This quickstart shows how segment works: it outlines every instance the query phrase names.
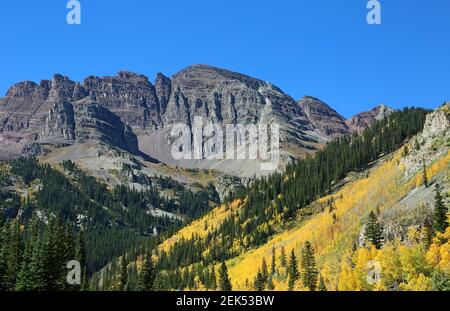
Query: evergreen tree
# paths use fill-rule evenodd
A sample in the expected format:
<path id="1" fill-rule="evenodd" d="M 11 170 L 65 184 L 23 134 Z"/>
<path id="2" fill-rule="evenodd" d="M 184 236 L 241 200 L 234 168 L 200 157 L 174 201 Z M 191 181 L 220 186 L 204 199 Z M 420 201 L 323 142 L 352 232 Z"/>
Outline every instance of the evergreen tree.
<path id="1" fill-rule="evenodd" d="M 254 289 L 257 291 L 264 291 L 266 286 L 266 282 L 262 271 L 260 270 L 262 269 L 258 269 L 258 271 L 255 280 L 254 285 Z"/>
<path id="2" fill-rule="evenodd" d="M 273 282 L 273 276 L 269 276 L 269 277 L 267 281 L 267 289 L 271 291 L 275 289 L 275 286 Z"/>
<path id="3" fill-rule="evenodd" d="M 67 264 L 64 252 L 65 248 L 63 239 L 64 233 L 64 229 L 62 225 L 60 217 L 58 216 L 50 220 L 45 236 L 43 247 L 44 260 L 45 266 L 45 282 L 46 290 L 53 291 L 58 291 L 66 288 L 67 280 L 66 264 Z"/>
<path id="4" fill-rule="evenodd" d="M 318 273 L 316 265 L 315 254 L 314 248 L 309 241 L 306 241 L 304 246 L 302 250 L 301 262 L 301 266 L 302 270 L 301 273 L 303 284 L 306 287 L 311 291 L 315 291 L 317 285 L 318 277 Z"/>
<path id="5" fill-rule="evenodd" d="M 150 291 L 154 290 L 154 284 L 156 273 L 151 257 L 151 253 L 148 253 L 145 257 L 142 268 L 141 269 L 139 275 L 139 290 L 144 291 Z"/>
<path id="6" fill-rule="evenodd" d="M 6 224 L 6 229 L 3 248 L 5 265 L 5 270 L 2 282 L 3 284 L 2 286 L 7 290 L 14 290 L 16 285 L 18 275 L 21 264 L 21 245 L 20 224 L 19 220 L 16 219 Z"/>
<path id="7" fill-rule="evenodd" d="M 422 160 L 423 166 L 423 180 L 425 187 L 428 187 L 429 186 L 429 182 L 428 180 L 426 164 L 425 159 Z"/>
<path id="8" fill-rule="evenodd" d="M 320 275 L 319 280 L 318 291 L 327 291 L 327 288 L 325 284 L 324 278 Z"/>
<path id="9" fill-rule="evenodd" d="M 269 275 L 267 264 L 265 258 L 263 257 L 261 268 L 262 278 L 263 276 L 264 281 L 266 281 L 268 279 Z"/>
<path id="10" fill-rule="evenodd" d="M 121 261 L 121 268 L 119 284 L 119 290 L 123 291 L 127 290 L 128 280 L 128 263 L 125 255 L 123 255 Z"/>
<path id="11" fill-rule="evenodd" d="M 168 283 L 167 276 L 163 273 L 158 273 L 155 278 L 154 285 L 154 290 L 157 291 L 166 291 L 170 288 Z"/>
<path id="12" fill-rule="evenodd" d="M 274 246 L 272 249 L 271 269 L 270 274 L 271 276 L 275 275 L 276 271 L 276 250 Z"/>
<path id="13" fill-rule="evenodd" d="M 300 276 L 298 269 L 298 264 L 297 259 L 294 252 L 294 249 L 292 249 L 288 268 L 288 290 L 291 291 L 294 289 L 295 283 L 298 279 Z"/>
<path id="14" fill-rule="evenodd" d="M 231 281 L 230 280 L 228 274 L 227 267 L 224 261 L 223 261 L 219 269 L 219 281 L 218 279 L 219 289 L 222 291 L 231 291 L 232 289 Z"/>
<path id="15" fill-rule="evenodd" d="M 422 237 L 423 246 L 425 250 L 428 250 L 431 244 L 432 244 L 433 232 L 432 225 L 427 223 L 427 224 L 424 225 L 423 239 Z"/>
<path id="16" fill-rule="evenodd" d="M 280 263 L 282 267 L 286 267 L 287 266 L 287 262 L 286 257 L 285 250 L 284 246 L 282 246 L 280 256 Z"/>
<path id="17" fill-rule="evenodd" d="M 210 277 L 211 279 L 211 286 L 210 284 L 211 289 L 216 290 L 217 288 L 217 282 L 215 270 L 214 266 L 212 266 L 211 269 Z"/>
<path id="18" fill-rule="evenodd" d="M 383 229 L 381 225 L 379 223 L 377 217 L 373 211 L 371 211 L 369 215 L 369 217 L 365 227 L 365 239 L 371 243 L 378 249 L 382 248 L 383 242 Z"/>
<path id="19" fill-rule="evenodd" d="M 32 290 L 32 285 L 33 271 L 31 271 L 31 261 L 32 261 L 35 244 L 39 238 L 38 224 L 35 218 L 29 222 L 29 225 L 27 229 L 25 247 L 21 267 L 19 272 L 16 286 L 16 290 L 21 291 Z"/>
<path id="20" fill-rule="evenodd" d="M 444 203 L 441 193 L 440 185 L 436 184 L 435 189 L 435 204 L 433 216 L 434 220 L 434 230 L 440 232 L 445 232 L 445 231 L 449 225 L 447 217 L 448 210 Z"/>
<path id="21" fill-rule="evenodd" d="M 8 289 L 6 285 L 6 277 L 7 279 L 6 272 L 6 255 L 7 233 L 7 227 L 5 222 L 2 227 L 0 229 L 0 291 L 5 291 Z"/>

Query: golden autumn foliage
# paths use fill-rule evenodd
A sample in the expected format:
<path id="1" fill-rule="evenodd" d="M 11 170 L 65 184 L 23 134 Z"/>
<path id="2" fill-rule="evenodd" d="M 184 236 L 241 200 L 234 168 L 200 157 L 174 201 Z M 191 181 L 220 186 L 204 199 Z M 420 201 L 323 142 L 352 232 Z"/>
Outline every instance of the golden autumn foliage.
<path id="1" fill-rule="evenodd" d="M 295 228 L 277 234 L 263 246 L 249 251 L 228 261 L 229 273 L 235 290 L 245 290 L 246 279 L 254 280 L 262 258 L 269 260 L 273 246 L 279 252 L 282 246 L 287 250 L 294 249 L 298 256 L 305 241 L 310 241 L 316 250 L 316 254 L 319 270 L 329 290 L 431 290 L 431 273 L 435 268 L 446 272 L 450 267 L 450 248 L 448 235 L 437 235 L 427 254 L 417 236 L 411 236 L 410 243 L 406 244 L 396 241 L 386 244 L 381 250 L 360 248 L 353 252 L 354 242 L 358 240 L 363 221 L 371 210 L 385 211 L 391 208 L 417 186 L 417 179 L 423 172 L 418 172 L 416 177 L 403 181 L 403 167 L 398 164 L 402 152 L 397 152 L 393 158 L 373 169 L 367 177 L 348 184 L 331 196 L 322 197 L 318 202 L 324 204 L 333 197 L 335 218 L 332 214 L 326 211 L 315 215 L 311 219 Z M 450 152 L 430 165 L 427 169 L 429 179 L 444 170 L 448 170 L 450 159 Z M 378 262 L 381 267 L 381 281 L 374 285 L 367 282 L 368 264 L 373 261 Z M 287 280 L 284 274 L 279 272 L 274 279 L 275 290 L 287 290 Z M 277 261 L 277 271 L 284 270 Z M 296 284 L 295 290 L 305 290 Z M 410 234 L 420 235 L 412 230 Z"/>
<path id="2" fill-rule="evenodd" d="M 164 241 L 160 246 L 160 250 L 168 251 L 173 245 L 183 239 L 190 239 L 194 235 L 195 235 L 201 238 L 207 236 L 208 233 L 211 232 L 219 226 L 221 225 L 224 220 L 238 210 L 242 203 L 240 199 L 235 200 L 228 205 L 223 204 L 218 207 L 214 209 L 209 213 L 201 218 L 193 222 L 189 225 L 184 227 L 174 235 L 170 238 Z"/>

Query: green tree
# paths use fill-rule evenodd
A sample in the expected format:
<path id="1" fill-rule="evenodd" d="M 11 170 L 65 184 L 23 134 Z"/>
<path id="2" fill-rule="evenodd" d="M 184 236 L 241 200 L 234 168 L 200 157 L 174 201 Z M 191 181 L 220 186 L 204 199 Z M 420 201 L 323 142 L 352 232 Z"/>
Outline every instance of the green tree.
<path id="1" fill-rule="evenodd" d="M 371 243 L 378 249 L 382 248 L 383 242 L 383 227 L 379 223 L 377 217 L 373 211 L 371 211 L 365 226 L 365 239 Z"/>
<path id="2" fill-rule="evenodd" d="M 265 281 L 269 277 L 269 273 L 267 265 L 265 258 L 264 256 L 263 258 L 261 268 L 261 272 L 264 279 Z"/>
<path id="3" fill-rule="evenodd" d="M 121 261 L 121 269 L 119 281 L 119 290 L 123 291 L 127 290 L 128 280 L 128 263 L 126 259 L 126 255 L 123 255 Z"/>
<path id="4" fill-rule="evenodd" d="M 254 283 L 254 289 L 257 291 L 264 291 L 266 287 L 266 281 L 264 277 L 263 273 L 260 268 L 258 270 Z"/>
<path id="5" fill-rule="evenodd" d="M 318 291 L 327 291 L 327 288 L 323 277 L 320 274 L 319 280 Z"/>
<path id="6" fill-rule="evenodd" d="M 4 276 L 2 281 L 4 287 L 8 290 L 14 290 L 17 280 L 18 274 L 21 264 L 21 244 L 20 223 L 18 219 L 16 219 L 6 224 L 6 230 L 4 240 L 3 250 L 5 265 L 4 270 L 5 268 Z"/>
<path id="7" fill-rule="evenodd" d="M 282 267 L 286 267 L 287 265 L 286 255 L 284 246 L 282 246 L 280 256 L 280 262 Z"/>
<path id="8" fill-rule="evenodd" d="M 211 280 L 210 281 L 210 285 L 211 289 L 216 290 L 217 288 L 217 280 L 214 266 L 212 266 L 211 269 L 210 276 Z"/>
<path id="9" fill-rule="evenodd" d="M 429 186 L 429 182 L 428 180 L 426 164 L 425 159 L 422 160 L 423 166 L 423 180 L 425 187 L 428 187 Z"/>
<path id="10" fill-rule="evenodd" d="M 298 264 L 297 259 L 295 255 L 294 249 L 292 249 L 288 268 L 288 290 L 291 291 L 294 289 L 295 283 L 298 279 L 300 276 L 298 269 Z"/>
<path id="11" fill-rule="evenodd" d="M 150 291 L 154 290 L 154 283 L 156 275 L 156 273 L 151 257 L 151 253 L 148 253 L 145 257 L 142 268 L 141 269 L 139 273 L 139 290 L 144 291 Z"/>
<path id="12" fill-rule="evenodd" d="M 303 284 L 306 287 L 311 291 L 315 291 L 316 289 L 318 278 L 318 273 L 316 265 L 315 254 L 314 248 L 309 241 L 306 241 L 304 246 L 302 250 L 301 263 L 301 269 L 302 269 L 301 273 Z"/>
<path id="13" fill-rule="evenodd" d="M 154 290 L 157 291 L 165 291 L 169 290 L 170 286 L 169 288 L 168 280 L 166 274 L 162 273 L 158 273 L 155 278 L 154 285 Z"/>
<path id="14" fill-rule="evenodd" d="M 270 274 L 271 276 L 275 275 L 276 271 L 276 250 L 274 246 L 272 249 L 271 265 L 271 269 Z"/>
<path id="15" fill-rule="evenodd" d="M 434 230 L 440 232 L 445 232 L 445 231 L 449 225 L 447 217 L 447 214 L 448 210 L 444 203 L 443 198 L 441 194 L 441 190 L 439 184 L 436 184 L 435 189 L 435 205 L 433 214 L 434 222 Z"/>
<path id="16" fill-rule="evenodd" d="M 219 286 L 219 289 L 223 291 L 231 291 L 232 289 L 232 287 L 230 279 L 229 279 L 227 267 L 224 261 L 223 261 L 219 269 L 219 278 L 218 282 Z"/>
<path id="17" fill-rule="evenodd" d="M 23 258 L 20 269 L 16 286 L 16 290 L 21 291 L 32 290 L 33 284 L 32 280 L 34 271 L 31 270 L 31 265 L 33 254 L 37 249 L 36 244 L 39 238 L 39 231 L 38 224 L 36 219 L 32 219 L 29 223 L 26 234 L 25 249 L 24 248 Z"/>

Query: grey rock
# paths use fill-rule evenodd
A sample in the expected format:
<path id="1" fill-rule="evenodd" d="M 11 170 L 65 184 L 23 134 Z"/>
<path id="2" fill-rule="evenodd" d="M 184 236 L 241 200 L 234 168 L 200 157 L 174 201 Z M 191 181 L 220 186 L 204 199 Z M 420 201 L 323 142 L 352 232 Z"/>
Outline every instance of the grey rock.
<path id="1" fill-rule="evenodd" d="M 359 133 L 359 134 L 363 132 L 365 128 L 369 127 L 374 124 L 377 120 L 381 120 L 390 115 L 394 110 L 387 106 L 382 104 L 374 108 L 370 111 L 357 114 L 346 121 L 347 126 L 350 128 L 351 132 Z"/>

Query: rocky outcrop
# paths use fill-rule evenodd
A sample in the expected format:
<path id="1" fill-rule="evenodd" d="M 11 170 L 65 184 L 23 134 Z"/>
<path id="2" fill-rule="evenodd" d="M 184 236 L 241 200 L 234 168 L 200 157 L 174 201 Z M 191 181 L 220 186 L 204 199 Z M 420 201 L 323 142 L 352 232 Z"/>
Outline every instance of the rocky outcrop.
<path id="1" fill-rule="evenodd" d="M 422 169 L 423 169 L 423 160 L 427 166 L 436 159 L 443 155 L 445 155 L 450 146 L 450 103 L 447 103 L 435 111 L 427 115 L 425 122 L 423 131 L 408 145 L 406 145 L 407 153 L 402 159 L 402 163 L 405 167 L 405 179 Z"/>
<path id="2" fill-rule="evenodd" d="M 123 122 L 131 126 L 136 133 L 157 128 L 161 125 L 160 107 L 155 88 L 145 76 L 129 72 L 120 71 L 116 77 L 97 77 L 91 76 L 84 80 L 82 88 L 86 89 L 90 97 L 95 101 L 120 117 Z"/>
<path id="3" fill-rule="evenodd" d="M 394 110 L 386 105 L 379 105 L 371 110 L 371 111 L 359 113 L 347 120 L 346 119 L 346 124 L 349 128 L 351 132 L 362 133 L 365 128 L 369 127 L 373 124 L 378 120 L 381 120 L 390 115 Z"/>
<path id="4" fill-rule="evenodd" d="M 297 102 L 273 84 L 234 72 L 205 65 L 196 65 L 187 68 L 169 78 L 159 72 L 153 85 L 146 76 L 121 70 L 116 76 L 104 77 L 90 76 L 80 83 L 58 74 L 51 80 L 44 80 L 38 84 L 29 81 L 18 83 L 10 88 L 5 98 L 0 99 L 0 158 L 10 158 L 20 155 L 23 148 L 34 143 L 48 144 L 54 146 L 71 145 L 91 140 L 103 142 L 132 153 L 142 152 L 169 165 L 215 169 L 238 175 L 253 176 L 260 166 L 258 161 L 202 161 L 177 161 L 172 158 L 170 150 L 173 139 L 169 135 L 174 123 L 182 123 L 192 127 L 194 117 L 202 117 L 204 124 L 211 122 L 217 123 L 224 128 L 229 124 L 280 124 L 281 160 L 285 163 L 295 157 L 302 157 L 318 149 L 326 142 L 349 132 L 349 128 L 339 114 L 321 101 L 312 97 L 307 97 Z M 355 128 L 366 126 L 389 110 L 380 108 L 357 118 L 350 124 Z"/>
<path id="5" fill-rule="evenodd" d="M 350 130 L 345 121 L 344 117 L 339 114 L 325 103 L 318 99 L 310 96 L 306 96 L 297 102 L 301 108 L 302 108 L 308 118 L 313 124 L 316 128 L 323 132 L 323 138 L 333 138 L 342 136 L 350 133 Z"/>
<path id="6" fill-rule="evenodd" d="M 137 154 L 139 153 L 138 143 L 137 138 L 129 126 L 125 125 L 118 116 L 113 113 L 100 104 L 90 101 L 82 101 L 74 103 L 76 122 L 76 138 L 78 142 L 83 142 L 92 140 L 99 141 L 118 148 L 129 151 L 130 153 Z"/>

